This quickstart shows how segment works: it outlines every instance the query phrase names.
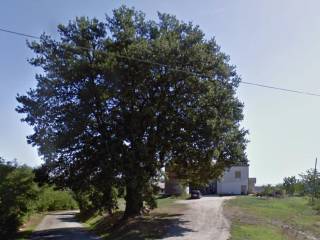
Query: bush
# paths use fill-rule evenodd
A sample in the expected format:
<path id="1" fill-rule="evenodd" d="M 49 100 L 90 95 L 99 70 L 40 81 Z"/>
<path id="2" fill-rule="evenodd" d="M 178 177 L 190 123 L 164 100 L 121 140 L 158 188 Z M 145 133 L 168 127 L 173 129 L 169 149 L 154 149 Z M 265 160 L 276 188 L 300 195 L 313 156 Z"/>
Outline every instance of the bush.
<path id="1" fill-rule="evenodd" d="M 285 193 L 283 192 L 285 192 L 283 188 L 279 185 L 275 186 L 267 185 L 263 187 L 265 189 L 260 193 L 256 195 L 260 196 L 275 197 L 283 197 Z"/>
<path id="2" fill-rule="evenodd" d="M 299 196 L 305 196 L 306 194 L 305 186 L 303 182 L 300 181 L 296 183 L 294 187 L 294 195 Z"/>
<path id="3" fill-rule="evenodd" d="M 39 212 L 50 211 L 63 210 L 74 209 L 78 208 L 78 206 L 72 195 L 71 191 L 67 191 L 55 190 L 54 187 L 46 185 L 42 187 L 40 191 L 38 200 L 36 204 L 36 211 Z"/>
<path id="4" fill-rule="evenodd" d="M 12 239 L 24 220 L 33 213 L 58 210 L 73 209 L 77 208 L 77 204 L 70 191 L 60 191 L 56 190 L 52 187 L 45 185 L 40 188 L 34 180 L 34 174 L 32 168 L 25 166 L 17 166 L 17 164 L 9 162 L 6 162 L 0 157 L 0 239 Z"/>
<path id="5" fill-rule="evenodd" d="M 86 188 L 85 187 L 75 193 L 75 198 L 78 202 L 81 214 L 86 215 L 88 214 L 86 213 L 102 212 L 107 211 L 111 213 L 118 208 L 117 200 L 118 194 L 118 192 L 116 188 L 105 185 L 107 186 L 102 187 L 98 189 L 94 187 L 91 186 Z"/>
<path id="6" fill-rule="evenodd" d="M 37 184 L 33 180 L 34 176 L 31 169 L 25 166 L 19 167 L 13 167 L 9 169 L 7 165 L 2 162 L 0 165 L 1 178 L 0 181 L 0 239 L 9 239 L 15 234 L 22 222 L 25 216 L 32 210 L 33 206 L 32 202 L 37 199 L 37 195 L 39 190 Z"/>

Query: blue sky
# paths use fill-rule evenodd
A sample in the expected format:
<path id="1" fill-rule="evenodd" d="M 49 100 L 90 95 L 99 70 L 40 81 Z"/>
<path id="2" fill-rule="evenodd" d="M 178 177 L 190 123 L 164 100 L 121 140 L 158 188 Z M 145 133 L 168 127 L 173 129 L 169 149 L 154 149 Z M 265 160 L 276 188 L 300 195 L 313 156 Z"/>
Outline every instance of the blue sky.
<path id="1" fill-rule="evenodd" d="M 76 0 L 23 0 L 2 0 L 0 4 L 0 27 L 39 36 L 43 31 L 57 37 L 56 26 L 60 23 L 66 23 L 78 16 L 88 16 L 103 19 L 106 13 L 110 14 L 113 9 L 123 4 L 134 7 L 145 12 L 148 18 L 155 19 L 157 11 L 174 14 L 181 20 L 195 22 L 205 33 L 207 38 L 215 37 L 222 50 L 231 56 L 231 63 L 236 65 L 238 73 L 245 81 L 320 93 L 319 62 L 320 50 L 320 2 L 316 0 L 303 1 L 299 0 L 243 0 L 239 1 L 229 0 L 202 0 L 197 1 L 175 0 L 149 1 L 145 0 L 135 1 L 96 0 L 92 1 Z M 241 85 L 238 91 L 238 97 L 245 105 L 244 111 L 245 115 L 243 126 L 250 131 L 247 153 L 251 164 L 250 175 L 258 178 L 258 184 L 281 182 L 283 177 L 297 174 L 312 167 L 316 156 L 320 157 L 319 133 L 320 129 L 320 97 L 315 97 L 293 94 L 251 86 Z M 27 89 L 35 86 L 34 74 L 38 71 L 27 63 L 27 59 L 32 57 L 32 52 L 26 47 L 25 38 L 7 34 L 0 33 L 0 155 L 9 160 L 17 158 L 19 162 L 34 166 L 42 163 L 36 149 L 26 143 L 26 135 L 32 133 L 32 129 L 20 121 L 21 117 L 14 110 L 17 104 L 15 97 L 17 93 L 25 93 Z"/>

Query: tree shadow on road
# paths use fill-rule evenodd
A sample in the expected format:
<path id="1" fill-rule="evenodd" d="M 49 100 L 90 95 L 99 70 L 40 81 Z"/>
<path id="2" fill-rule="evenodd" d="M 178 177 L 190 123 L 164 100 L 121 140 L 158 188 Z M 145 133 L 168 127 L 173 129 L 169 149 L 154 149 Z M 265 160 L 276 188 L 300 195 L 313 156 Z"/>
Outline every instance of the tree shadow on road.
<path id="1" fill-rule="evenodd" d="M 183 236 L 189 232 L 194 231 L 184 225 L 188 222 L 181 218 L 182 214 L 175 214 L 163 213 L 151 214 L 146 216 L 142 216 L 127 220 L 123 221 L 121 219 L 122 215 L 121 211 L 112 216 L 106 216 L 102 218 L 95 224 L 93 228 L 94 232 L 101 236 L 105 236 L 105 239 L 112 240 L 133 240 L 156 239 L 160 239 L 164 237 L 176 237 Z"/>
<path id="2" fill-rule="evenodd" d="M 187 222 L 181 218 L 182 214 L 157 213 L 138 217 L 127 220 L 121 220 L 123 212 L 118 212 L 111 216 L 106 215 L 98 220 L 93 227 L 93 232 L 98 235 L 104 237 L 104 239 L 113 240 L 133 240 L 156 239 L 160 239 L 164 237 L 176 237 L 183 236 L 189 232 L 194 231 L 184 226 Z M 82 228 L 61 228 L 38 231 L 34 232 L 31 237 L 32 240 L 94 240 L 101 239 L 103 238 L 94 237 L 94 235 L 87 232 Z M 67 218 L 66 221 L 70 222 L 71 218 Z"/>
<path id="3" fill-rule="evenodd" d="M 53 229 L 38 231 L 34 232 L 31 237 L 31 240 L 97 240 L 102 238 L 95 237 L 91 235 L 86 231 L 82 228 L 56 228 L 58 229 Z"/>

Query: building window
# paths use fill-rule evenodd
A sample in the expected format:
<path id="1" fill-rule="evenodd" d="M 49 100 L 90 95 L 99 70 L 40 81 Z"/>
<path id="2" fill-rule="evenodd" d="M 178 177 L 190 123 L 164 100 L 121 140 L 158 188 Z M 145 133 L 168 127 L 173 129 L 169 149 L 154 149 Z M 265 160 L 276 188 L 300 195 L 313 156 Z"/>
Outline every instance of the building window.
<path id="1" fill-rule="evenodd" d="M 235 174 L 235 178 L 237 179 L 241 179 L 241 171 L 236 171 Z"/>

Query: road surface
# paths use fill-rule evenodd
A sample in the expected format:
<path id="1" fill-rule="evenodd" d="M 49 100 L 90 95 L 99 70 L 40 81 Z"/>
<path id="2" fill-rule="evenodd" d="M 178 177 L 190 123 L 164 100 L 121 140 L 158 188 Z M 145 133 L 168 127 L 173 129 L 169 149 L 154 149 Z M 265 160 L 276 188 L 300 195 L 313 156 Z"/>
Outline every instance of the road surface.
<path id="1" fill-rule="evenodd" d="M 36 228 L 34 233 L 31 238 L 33 240 L 44 240 L 48 239 L 53 240 L 96 240 L 101 239 L 92 235 L 85 230 L 81 223 L 76 220 L 75 215 L 78 211 L 63 211 L 61 212 L 50 213 L 45 216 L 41 223 Z"/>
<path id="2" fill-rule="evenodd" d="M 228 221 L 223 214 L 223 202 L 228 199 L 233 197 L 223 197 L 207 196 L 200 199 L 179 201 L 178 203 L 186 204 L 188 206 L 188 210 L 183 214 L 182 219 L 182 226 L 173 225 L 171 229 L 170 228 L 167 236 L 164 240 L 227 240 L 229 237 L 230 225 Z"/>

